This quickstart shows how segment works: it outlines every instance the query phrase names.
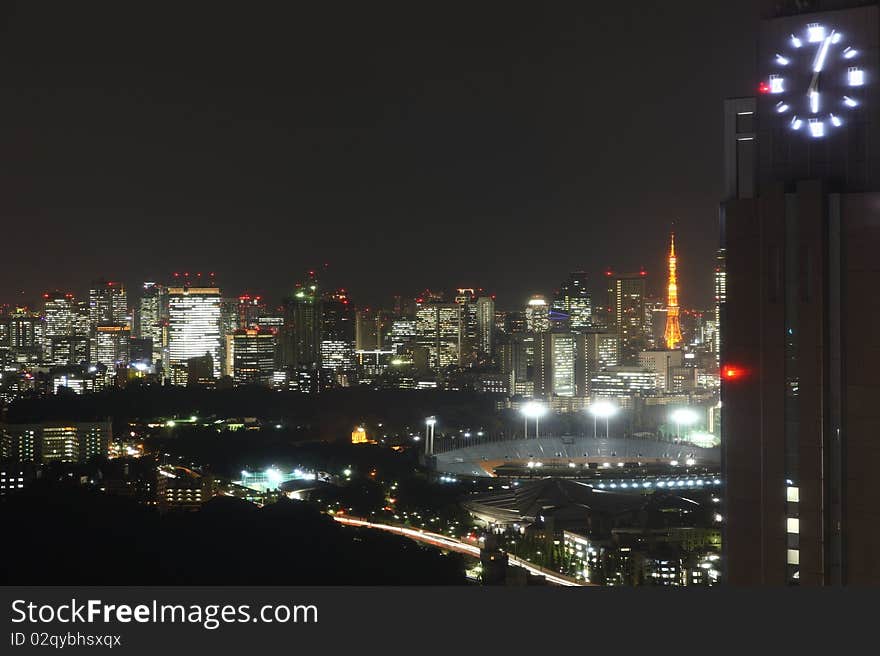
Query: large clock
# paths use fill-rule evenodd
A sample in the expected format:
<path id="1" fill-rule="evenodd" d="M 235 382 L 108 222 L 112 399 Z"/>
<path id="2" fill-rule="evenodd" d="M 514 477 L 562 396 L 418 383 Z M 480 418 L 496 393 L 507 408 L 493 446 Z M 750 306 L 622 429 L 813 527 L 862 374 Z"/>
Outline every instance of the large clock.
<path id="1" fill-rule="evenodd" d="M 775 102 L 770 105 L 784 119 L 786 128 L 813 138 L 822 138 L 845 126 L 848 115 L 863 102 L 859 89 L 867 83 L 867 74 L 860 64 L 860 51 L 848 42 L 845 34 L 829 26 L 817 23 L 809 23 L 800 31 L 792 34 L 775 56 L 771 64 L 773 72 L 759 85 L 759 93 L 770 95 Z"/>

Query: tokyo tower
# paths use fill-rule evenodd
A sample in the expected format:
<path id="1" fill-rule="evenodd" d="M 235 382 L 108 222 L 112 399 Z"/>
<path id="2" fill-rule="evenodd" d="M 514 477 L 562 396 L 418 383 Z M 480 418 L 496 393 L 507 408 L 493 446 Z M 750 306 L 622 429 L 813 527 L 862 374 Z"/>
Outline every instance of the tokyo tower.
<path id="1" fill-rule="evenodd" d="M 679 317 L 679 309 L 677 287 L 676 258 L 674 243 L 674 231 L 670 235 L 670 245 L 668 257 L 668 279 L 667 302 L 667 317 L 664 338 L 667 350 L 673 350 L 677 348 L 681 345 L 682 339 Z"/>

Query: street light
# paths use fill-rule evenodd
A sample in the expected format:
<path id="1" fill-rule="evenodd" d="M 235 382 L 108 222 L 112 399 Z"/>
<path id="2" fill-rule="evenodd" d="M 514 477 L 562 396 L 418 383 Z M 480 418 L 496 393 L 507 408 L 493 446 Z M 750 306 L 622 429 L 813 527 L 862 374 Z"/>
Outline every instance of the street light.
<path id="1" fill-rule="evenodd" d="M 682 425 L 686 426 L 690 426 L 698 422 L 699 416 L 695 411 L 689 408 L 678 408 L 671 413 L 670 417 L 676 425 L 676 435 L 677 439 L 681 439 L 680 430 Z"/>
<path id="2" fill-rule="evenodd" d="M 548 411 L 545 405 L 536 401 L 530 401 L 523 406 L 522 411 L 524 416 L 525 428 L 525 436 L 527 439 L 527 434 L 528 418 L 534 418 L 536 424 L 535 433 L 535 437 L 539 438 L 539 420 Z"/>
<path id="3" fill-rule="evenodd" d="M 616 405 L 609 401 L 605 400 L 599 400 L 589 405 L 588 410 L 593 416 L 594 420 L 594 438 L 597 438 L 597 418 L 603 418 L 606 422 L 606 438 L 609 437 L 609 422 L 610 418 L 617 413 L 618 409 Z"/>

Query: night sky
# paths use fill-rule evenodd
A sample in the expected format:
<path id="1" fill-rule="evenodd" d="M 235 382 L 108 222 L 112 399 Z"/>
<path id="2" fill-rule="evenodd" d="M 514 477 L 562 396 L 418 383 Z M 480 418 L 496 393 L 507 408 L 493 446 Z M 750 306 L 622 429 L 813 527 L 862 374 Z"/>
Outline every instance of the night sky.
<path id="1" fill-rule="evenodd" d="M 634 269 L 647 266 L 656 292 L 662 287 L 666 233 L 676 220 L 683 306 L 710 306 L 721 182 L 722 100 L 754 89 L 755 2 L 655 1 L 606 3 L 491 3 L 480 7 L 425 3 L 291 3 L 286 11 L 265 11 L 269 4 L 153 3 L 53 3 L 19 2 L 0 11 L 0 210 L 3 248 L 0 263 L 0 301 L 30 300 L 47 288 L 83 290 L 100 275 L 135 286 L 144 279 L 161 279 L 176 270 L 213 271 L 230 294 L 251 289 L 278 298 L 308 269 L 327 263 L 326 284 L 347 287 L 356 302 L 380 303 L 394 294 L 412 295 L 426 287 L 480 286 L 497 293 L 501 306 L 519 305 L 530 292 L 552 293 L 570 270 Z"/>

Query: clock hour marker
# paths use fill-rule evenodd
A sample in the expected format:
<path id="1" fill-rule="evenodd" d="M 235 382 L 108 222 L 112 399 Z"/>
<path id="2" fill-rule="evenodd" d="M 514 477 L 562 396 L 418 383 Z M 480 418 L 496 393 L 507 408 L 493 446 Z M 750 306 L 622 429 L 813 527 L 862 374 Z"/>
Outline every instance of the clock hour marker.
<path id="1" fill-rule="evenodd" d="M 847 96 L 843 96 L 843 103 L 849 107 L 855 107 L 859 104 L 858 103 L 857 101 Z"/>
<path id="2" fill-rule="evenodd" d="M 864 84 L 864 72 L 860 68 L 856 67 L 850 67 L 847 72 L 848 78 L 848 84 L 851 86 L 860 86 Z"/>
<path id="3" fill-rule="evenodd" d="M 793 117 L 790 124 L 792 129 L 795 130 L 799 130 L 802 124 L 802 120 L 797 117 L 798 116 L 793 116 Z"/>
<path id="4" fill-rule="evenodd" d="M 843 124 L 840 118 L 836 116 L 833 113 L 829 115 L 829 117 L 831 122 L 835 127 L 839 127 Z"/>
<path id="5" fill-rule="evenodd" d="M 789 105 L 785 104 L 785 103 L 781 101 L 776 104 L 776 111 L 779 113 L 783 113 L 789 109 Z"/>
<path id="6" fill-rule="evenodd" d="M 783 78 L 778 75 L 770 75 L 769 80 L 770 93 L 779 93 L 783 92 Z"/>
<path id="7" fill-rule="evenodd" d="M 786 66 L 789 62 L 790 60 L 782 55 L 781 54 L 777 54 L 776 56 L 776 60 L 779 65 Z"/>
<path id="8" fill-rule="evenodd" d="M 846 47 L 843 52 L 843 57 L 846 59 L 850 59 L 854 57 L 858 54 L 858 51 L 850 47 Z"/>
<path id="9" fill-rule="evenodd" d="M 811 118 L 809 121 L 809 125 L 810 133 L 812 137 L 816 138 L 824 136 L 824 123 L 821 119 Z"/>
<path id="10" fill-rule="evenodd" d="M 825 28 L 821 25 L 816 23 L 812 23 L 807 25 L 808 41 L 813 43 L 822 41 L 825 37 Z"/>
<path id="11" fill-rule="evenodd" d="M 799 38 L 792 34 L 791 37 L 791 41 L 792 45 L 796 48 L 800 48 L 802 44 L 802 42 Z"/>

